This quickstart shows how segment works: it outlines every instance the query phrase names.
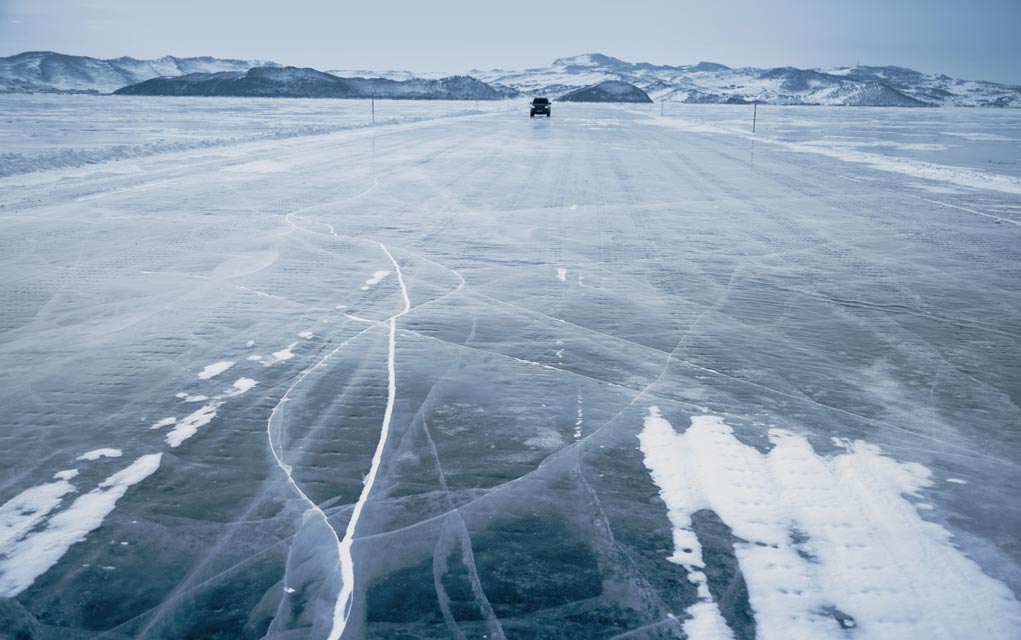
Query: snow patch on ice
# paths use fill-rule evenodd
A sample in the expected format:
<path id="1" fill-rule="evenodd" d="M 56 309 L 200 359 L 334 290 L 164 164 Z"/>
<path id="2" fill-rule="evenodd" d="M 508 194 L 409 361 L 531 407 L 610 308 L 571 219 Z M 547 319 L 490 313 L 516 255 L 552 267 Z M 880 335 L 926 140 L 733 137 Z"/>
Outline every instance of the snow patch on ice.
<path id="1" fill-rule="evenodd" d="M 202 427 L 206 425 L 217 415 L 216 410 L 221 405 L 217 401 L 203 406 L 191 414 L 182 419 L 167 435 L 165 439 L 170 446 L 175 448 L 191 437 Z"/>
<path id="2" fill-rule="evenodd" d="M 710 619 L 697 624 L 715 627 L 718 614 L 701 574 L 704 563 L 690 517 L 698 510 L 711 509 L 733 530 L 737 558 L 746 582 L 760 637 L 845 638 L 844 624 L 828 613 L 838 609 L 850 616 L 864 638 L 949 637 L 1015 638 L 1021 626 L 1021 605 L 1006 586 L 990 577 L 952 545 L 950 534 L 937 524 L 923 520 L 907 496 L 915 497 L 931 482 L 929 470 L 915 463 L 900 463 L 883 455 L 879 448 L 860 441 L 845 442 L 845 453 L 830 457 L 818 456 L 804 437 L 777 428 L 768 433 L 774 448 L 765 454 L 740 442 L 723 419 L 712 415 L 692 416 L 691 425 L 682 435 L 677 433 L 656 407 L 651 407 L 639 438 L 646 465 L 667 506 L 676 550 L 668 559 L 686 568 L 701 597 L 689 614 Z"/>
<path id="3" fill-rule="evenodd" d="M 299 344 L 294 342 L 284 349 L 273 353 L 273 358 L 274 359 L 264 364 L 267 366 L 283 361 L 289 360 L 294 357 L 293 349 Z"/>
<path id="4" fill-rule="evenodd" d="M 311 331 L 303 331 L 298 334 L 298 336 L 304 339 L 309 339 L 313 337 L 314 333 Z"/>
<path id="5" fill-rule="evenodd" d="M 113 458 L 120 457 L 124 454 L 121 450 L 112 448 L 99 448 L 85 453 L 77 457 L 76 460 L 83 461 L 94 461 L 103 457 L 108 457 Z"/>
<path id="6" fill-rule="evenodd" d="M 27 529 L 21 521 L 16 534 L 6 539 L 8 543 L 0 545 L 0 597 L 15 597 L 29 587 L 40 576 L 56 564 L 72 545 L 85 539 L 89 533 L 99 527 L 130 487 L 148 478 L 159 468 L 162 453 L 144 455 L 126 468 L 110 476 L 91 492 L 79 497 L 66 509 L 49 518 L 44 529 L 32 532 L 42 518 L 38 517 Z M 61 486 L 48 488 L 28 497 L 47 512 L 52 511 L 61 496 L 73 489 L 67 482 L 50 484 Z M 1 535 L 11 533 L 13 528 L 3 528 Z M 24 491 L 19 497 L 25 497 Z"/>
<path id="7" fill-rule="evenodd" d="M 53 477 L 56 479 L 65 480 L 71 480 L 79 475 L 78 469 L 67 469 L 55 473 Z"/>
<path id="8" fill-rule="evenodd" d="M 216 376 L 224 372 L 233 366 L 236 363 L 232 361 L 221 361 L 206 366 L 197 376 L 201 379 L 208 379 Z"/>
<path id="9" fill-rule="evenodd" d="M 241 378 L 234 382 L 232 388 L 227 390 L 224 394 L 225 397 L 232 397 L 244 394 L 256 386 L 258 383 L 257 381 L 249 378 Z"/>
<path id="10" fill-rule="evenodd" d="M 208 400 L 208 396 L 202 395 L 191 395 L 187 393 L 182 392 L 175 394 L 175 398 L 176 397 L 188 403 L 203 402 Z"/>
<path id="11" fill-rule="evenodd" d="M 10 556 L 12 552 L 12 545 L 39 524 L 52 511 L 59 505 L 63 496 L 74 491 L 75 487 L 67 481 L 72 478 L 63 478 L 58 481 L 40 485 L 27 489 L 0 506 L 0 558 Z"/>
<path id="12" fill-rule="evenodd" d="M 178 420 L 174 417 L 168 417 L 160 420 L 152 425 L 149 429 L 158 429 L 175 424 Z"/>
<path id="13" fill-rule="evenodd" d="M 374 286 L 390 275 L 392 271 L 376 271 L 370 278 L 365 281 L 365 285 L 361 287 L 361 291 L 367 291 L 370 287 Z"/>
<path id="14" fill-rule="evenodd" d="M 566 282 L 567 274 L 567 268 L 557 268 L 557 279 L 561 282 Z"/>
<path id="15" fill-rule="evenodd" d="M 967 484 L 967 481 L 957 478 L 948 478 L 947 477 L 946 482 L 954 484 Z"/>

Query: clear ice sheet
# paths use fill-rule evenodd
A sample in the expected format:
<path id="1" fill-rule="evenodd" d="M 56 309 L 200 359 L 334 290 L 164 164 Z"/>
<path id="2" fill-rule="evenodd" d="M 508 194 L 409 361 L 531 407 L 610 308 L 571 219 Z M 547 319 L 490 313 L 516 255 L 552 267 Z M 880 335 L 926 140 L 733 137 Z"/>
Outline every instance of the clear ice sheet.
<path id="1" fill-rule="evenodd" d="M 705 509 L 690 518 L 708 566 L 704 582 L 673 561 L 675 532 L 639 444 L 652 405 L 682 434 L 696 415 L 724 418 L 736 440 L 766 456 L 776 428 L 805 439 L 819 458 L 834 459 L 859 440 L 901 465 L 922 465 L 930 483 L 904 499 L 1013 596 L 1021 591 L 1019 479 L 1021 323 L 1021 197 L 914 178 L 727 133 L 750 124 L 745 107 L 668 107 L 666 117 L 709 124 L 704 130 L 664 128 L 656 110 L 558 104 L 553 118 L 535 121 L 499 102 L 488 115 L 235 144 L 220 136 L 237 109 L 257 123 L 228 137 L 255 138 L 269 121 L 289 130 L 351 118 L 365 105 L 344 101 L 124 101 L 119 98 L 45 97 L 72 128 L 60 144 L 34 102 L 9 136 L 23 161 L 64 146 L 98 149 L 153 141 L 127 129 L 96 138 L 88 119 L 148 118 L 161 137 L 216 139 L 215 145 L 52 171 L 26 171 L 0 179 L 0 498 L 23 537 L 45 532 L 49 519 L 145 455 L 163 454 L 156 471 L 128 487 L 109 514 L 27 587 L 0 599 L 0 627 L 44 638 L 329 637 L 342 581 L 337 548 L 364 488 L 388 403 L 388 321 L 402 312 L 404 281 L 412 308 L 396 320 L 393 416 L 371 494 L 365 497 L 352 548 L 354 594 L 343 638 L 451 637 L 666 638 L 681 634 L 705 583 L 735 638 L 753 637 L 756 627 L 734 524 Z M 998 144 L 1019 137 L 1019 115 L 1007 111 L 772 108 L 759 110 L 761 135 L 799 143 L 890 142 L 892 129 L 919 138 L 965 132 L 953 148 L 872 146 L 869 151 L 959 167 L 1017 175 L 1018 153 Z M 852 617 L 836 603 L 814 612 L 850 630 Z M 430 117 L 450 115 L 450 104 L 411 105 Z M 0 564 L 16 548 L 0 545 Z M 383 247 L 401 266 L 400 280 Z"/>

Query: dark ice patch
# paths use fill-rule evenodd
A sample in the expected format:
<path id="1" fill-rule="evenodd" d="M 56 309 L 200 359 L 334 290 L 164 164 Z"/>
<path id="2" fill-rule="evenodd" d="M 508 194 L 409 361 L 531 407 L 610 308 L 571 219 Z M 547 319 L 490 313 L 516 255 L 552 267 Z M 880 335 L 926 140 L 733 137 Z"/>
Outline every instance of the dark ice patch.
<path id="1" fill-rule="evenodd" d="M 691 515 L 692 527 L 702 547 L 702 553 L 709 590 L 714 599 L 718 604 L 720 611 L 737 640 L 754 640 L 756 636 L 755 619 L 750 603 L 746 583 L 738 563 L 734 549 L 734 544 L 742 541 L 733 535 L 732 530 L 712 510 L 702 509 Z"/>
<path id="2" fill-rule="evenodd" d="M 602 581 L 595 556 L 587 544 L 569 529 L 560 515 L 545 514 L 508 519 L 495 522 L 474 540 L 475 560 L 480 580 L 497 616 L 516 616 L 598 596 L 602 593 Z"/>
<path id="3" fill-rule="evenodd" d="M 840 610 L 834 606 L 830 605 L 824 607 L 820 610 L 823 614 L 834 618 L 838 623 L 842 629 L 853 629 L 857 627 L 857 624 L 854 618 L 848 614 Z"/>
<path id="4" fill-rule="evenodd" d="M 789 531 L 789 535 L 793 546 L 797 554 L 802 558 L 813 563 L 818 563 L 818 559 L 810 550 L 808 544 L 810 541 L 809 535 L 796 527 L 792 527 Z"/>

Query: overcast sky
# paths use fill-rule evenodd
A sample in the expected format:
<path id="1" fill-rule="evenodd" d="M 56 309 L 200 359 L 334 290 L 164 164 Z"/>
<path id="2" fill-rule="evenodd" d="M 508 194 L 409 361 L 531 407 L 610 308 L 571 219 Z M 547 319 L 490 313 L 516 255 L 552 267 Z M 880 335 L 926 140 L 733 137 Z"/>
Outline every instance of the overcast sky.
<path id="1" fill-rule="evenodd" d="M 543 0 L 539 2 L 470 0 L 285 0 L 0 0 L 0 56 L 28 50 L 48 50 L 99 57 L 158 57 L 166 54 L 269 59 L 285 64 L 328 68 L 398 69 L 462 72 L 474 68 L 521 68 L 548 65 L 554 58 L 596 51 L 628 60 L 680 65 L 706 60 L 737 66 L 773 66 L 824 67 L 856 64 L 892 64 L 971 79 L 983 79 L 1021 84 L 1021 0 L 723 0 L 698 2 L 685 0 Z"/>

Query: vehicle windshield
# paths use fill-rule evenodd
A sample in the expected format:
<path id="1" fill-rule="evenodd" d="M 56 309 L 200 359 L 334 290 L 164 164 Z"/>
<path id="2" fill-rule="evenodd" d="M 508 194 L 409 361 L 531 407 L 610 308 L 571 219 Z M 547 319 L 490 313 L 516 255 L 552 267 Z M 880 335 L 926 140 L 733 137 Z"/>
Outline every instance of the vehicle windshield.
<path id="1" fill-rule="evenodd" d="M 533 99 L 533 104 L 549 104 L 549 100 L 546 98 L 537 98 Z"/>

